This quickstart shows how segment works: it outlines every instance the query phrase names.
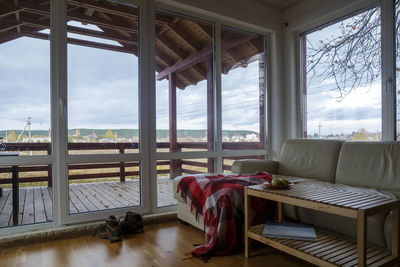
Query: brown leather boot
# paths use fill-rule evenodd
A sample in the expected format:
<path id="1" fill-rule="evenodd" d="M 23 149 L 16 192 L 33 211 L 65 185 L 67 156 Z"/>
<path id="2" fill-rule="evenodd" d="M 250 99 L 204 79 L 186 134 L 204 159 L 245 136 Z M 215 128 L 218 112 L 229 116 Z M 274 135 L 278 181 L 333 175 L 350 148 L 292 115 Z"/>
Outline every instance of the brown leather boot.
<path id="1" fill-rule="evenodd" d="M 95 236 L 102 239 L 109 239 L 112 243 L 123 240 L 121 238 L 121 231 L 119 226 L 119 222 L 116 218 L 116 217 L 112 215 L 106 219 L 106 223 L 103 224 L 98 227 L 94 235 Z"/>
<path id="2" fill-rule="evenodd" d="M 120 223 L 120 227 L 122 234 L 126 234 L 137 233 L 143 232 L 143 223 L 142 216 L 139 214 L 129 211 L 126 214 L 125 219 Z"/>

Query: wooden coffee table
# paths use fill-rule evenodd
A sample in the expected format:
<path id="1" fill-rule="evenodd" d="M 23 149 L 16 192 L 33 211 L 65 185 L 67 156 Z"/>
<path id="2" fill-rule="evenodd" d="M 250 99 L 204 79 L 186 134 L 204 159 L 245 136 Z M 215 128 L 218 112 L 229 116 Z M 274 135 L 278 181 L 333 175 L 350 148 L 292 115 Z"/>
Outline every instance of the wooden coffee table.
<path id="1" fill-rule="evenodd" d="M 400 200 L 393 199 L 375 195 L 356 192 L 349 192 L 304 184 L 296 184 L 286 190 L 278 190 L 268 189 L 264 184 L 245 187 L 245 258 L 250 256 L 250 239 L 256 240 L 317 265 L 322 266 L 378 266 L 385 265 L 390 266 L 399 262 L 399 214 Z M 250 197 L 256 197 L 271 200 L 278 202 L 278 221 L 283 219 L 283 203 L 333 214 L 350 218 L 357 220 L 357 242 L 337 235 L 317 232 L 317 241 L 304 241 L 288 239 L 262 237 L 263 225 L 249 227 L 250 207 Z M 367 217 L 380 212 L 393 210 L 392 251 L 367 247 Z"/>

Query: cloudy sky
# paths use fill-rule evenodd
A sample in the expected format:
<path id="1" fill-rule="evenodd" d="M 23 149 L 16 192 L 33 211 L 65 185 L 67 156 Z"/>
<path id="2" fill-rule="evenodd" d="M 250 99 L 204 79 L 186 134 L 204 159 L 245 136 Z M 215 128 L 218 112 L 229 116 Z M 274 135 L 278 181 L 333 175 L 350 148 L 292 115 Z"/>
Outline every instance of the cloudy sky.
<path id="1" fill-rule="evenodd" d="M 68 45 L 68 122 L 69 128 L 128 129 L 137 129 L 139 112 L 138 107 L 138 60 L 134 55 L 72 45 Z M 12 129 L 23 129 L 28 117 L 32 118 L 32 129 L 48 129 L 50 125 L 50 89 L 49 42 L 25 37 L 0 45 L 0 135 L 5 135 L 1 131 Z M 371 87 L 358 88 L 338 103 L 334 90 L 330 90 L 334 81 L 322 81 L 310 85 L 307 98 L 308 134 L 318 133 L 321 124 L 321 134 L 332 134 L 349 133 L 364 128 L 372 132 L 380 131 L 381 121 L 380 78 Z M 237 68 L 222 76 L 222 88 L 223 130 L 259 130 L 258 95 L 258 62 L 254 62 L 246 68 Z M 178 129 L 206 129 L 207 121 L 206 82 L 202 81 L 195 86 L 190 86 L 177 92 L 177 104 Z M 157 82 L 157 129 L 168 129 L 168 80 Z M 322 38 L 327 38 L 335 33 L 334 24 L 332 26 L 308 35 L 309 40 L 316 42 Z"/>
<path id="2" fill-rule="evenodd" d="M 336 85 L 333 79 L 308 81 L 307 96 L 307 126 L 308 134 L 312 134 L 321 132 L 322 135 L 335 134 L 348 134 L 363 128 L 371 132 L 381 132 L 381 77 L 378 75 L 370 85 L 363 87 L 352 89 L 350 93 L 342 99 L 338 98 L 339 95 L 336 89 Z M 339 28 L 340 22 L 317 31 L 307 34 L 308 43 L 315 47 L 319 47 L 321 39 L 326 42 L 335 38 L 341 35 Z M 352 18 L 343 21 L 344 25 L 351 24 Z M 345 27 L 345 29 L 350 31 L 352 27 Z M 351 88 L 344 88 L 347 92 Z M 316 71 L 324 71 L 317 68 Z M 365 60 L 359 60 L 361 63 Z"/>
<path id="3" fill-rule="evenodd" d="M 68 124 L 70 129 L 78 128 L 116 129 L 121 128 L 138 129 L 138 61 L 136 56 L 127 54 L 73 45 L 68 45 Z M 49 42 L 25 37 L 0 45 L 0 92 L 2 103 L 0 107 L 0 131 L 24 128 L 27 118 L 31 117 L 33 130 L 40 129 L 47 130 L 50 126 L 50 87 Z M 241 129 L 258 131 L 258 63 L 256 62 L 245 68 L 240 68 L 233 70 L 227 75 L 223 75 L 223 129 Z M 202 81 L 195 86 L 191 86 L 177 92 L 177 105 L 178 129 L 206 129 L 207 121 L 206 82 Z M 168 80 L 157 82 L 157 129 L 168 129 Z"/>

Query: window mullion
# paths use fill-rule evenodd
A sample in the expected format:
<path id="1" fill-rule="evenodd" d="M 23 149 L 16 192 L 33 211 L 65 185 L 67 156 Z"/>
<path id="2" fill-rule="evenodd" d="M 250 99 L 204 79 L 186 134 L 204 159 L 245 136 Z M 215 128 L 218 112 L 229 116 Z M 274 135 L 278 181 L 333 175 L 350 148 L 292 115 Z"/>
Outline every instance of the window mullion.
<path id="1" fill-rule="evenodd" d="M 214 45 L 215 51 L 215 101 L 216 105 L 215 120 L 215 151 L 217 152 L 217 156 L 215 160 L 215 167 L 216 165 L 215 171 L 219 173 L 223 172 L 223 166 L 222 149 L 223 151 L 222 142 L 222 100 L 221 77 L 221 62 L 222 58 L 221 43 L 221 25 L 218 21 L 215 25 Z"/>
<path id="2" fill-rule="evenodd" d="M 382 24 L 381 31 L 382 39 L 382 107 L 382 140 L 395 140 L 396 132 L 396 85 L 395 78 L 396 57 L 395 44 L 395 7 L 394 0 L 382 0 L 381 4 Z"/>
<path id="3" fill-rule="evenodd" d="M 67 157 L 67 67 L 67 29 L 66 24 L 67 20 L 66 16 L 67 10 L 66 0 L 53 0 L 51 3 L 51 32 L 50 36 L 51 40 L 51 108 L 52 132 L 52 148 L 55 158 L 55 164 L 53 164 L 53 196 L 53 216 L 55 223 L 60 224 L 65 223 L 69 213 L 68 185 L 66 157 Z"/>

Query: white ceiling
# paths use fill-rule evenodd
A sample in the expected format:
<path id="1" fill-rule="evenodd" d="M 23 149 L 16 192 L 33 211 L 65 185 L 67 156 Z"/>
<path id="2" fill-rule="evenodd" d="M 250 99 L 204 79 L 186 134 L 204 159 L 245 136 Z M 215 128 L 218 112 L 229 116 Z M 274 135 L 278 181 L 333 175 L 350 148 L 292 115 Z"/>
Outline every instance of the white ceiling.
<path id="1" fill-rule="evenodd" d="M 283 11 L 297 3 L 302 1 L 304 0 L 253 0 L 253 1 L 264 4 L 270 7 L 278 10 Z"/>

